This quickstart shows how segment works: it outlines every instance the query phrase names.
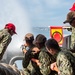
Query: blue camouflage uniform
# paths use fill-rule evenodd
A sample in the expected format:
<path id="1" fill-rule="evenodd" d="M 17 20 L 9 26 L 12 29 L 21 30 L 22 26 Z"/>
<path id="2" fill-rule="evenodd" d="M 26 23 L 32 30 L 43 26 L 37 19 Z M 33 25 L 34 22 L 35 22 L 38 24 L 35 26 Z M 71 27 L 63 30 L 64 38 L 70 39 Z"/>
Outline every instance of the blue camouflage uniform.
<path id="1" fill-rule="evenodd" d="M 6 50 L 7 47 L 11 41 L 12 38 L 11 37 L 10 32 L 9 34 L 8 29 L 3 29 L 1 30 L 0 31 L 0 61 L 2 59 L 3 55 Z"/>

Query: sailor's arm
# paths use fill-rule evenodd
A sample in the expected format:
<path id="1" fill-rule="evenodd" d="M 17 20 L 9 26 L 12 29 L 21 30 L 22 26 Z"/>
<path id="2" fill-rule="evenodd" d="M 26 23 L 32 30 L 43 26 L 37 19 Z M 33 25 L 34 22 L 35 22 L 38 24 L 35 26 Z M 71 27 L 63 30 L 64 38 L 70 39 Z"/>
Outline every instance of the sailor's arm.
<path id="1" fill-rule="evenodd" d="M 72 31 L 72 27 L 70 26 L 63 26 L 63 29 L 67 29 L 68 31 Z"/>
<path id="2" fill-rule="evenodd" d="M 39 60 L 41 64 L 39 67 L 42 74 L 45 75 L 49 75 L 51 72 L 50 65 L 49 67 L 50 63 L 50 59 L 49 55 L 45 52 L 40 52 L 39 59 Z"/>

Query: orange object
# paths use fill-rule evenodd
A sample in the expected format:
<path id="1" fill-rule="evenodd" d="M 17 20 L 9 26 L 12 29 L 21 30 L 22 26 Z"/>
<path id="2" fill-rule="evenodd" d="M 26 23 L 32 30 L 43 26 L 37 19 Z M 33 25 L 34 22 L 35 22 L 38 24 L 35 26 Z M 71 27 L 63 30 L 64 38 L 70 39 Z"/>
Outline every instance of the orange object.
<path id="1" fill-rule="evenodd" d="M 54 38 L 59 44 L 60 45 L 64 44 L 63 43 L 63 32 L 62 27 L 55 26 L 51 26 L 50 29 L 50 34 L 51 38 Z"/>
<path id="2" fill-rule="evenodd" d="M 75 2 L 72 7 L 70 9 L 71 11 L 75 11 Z"/>

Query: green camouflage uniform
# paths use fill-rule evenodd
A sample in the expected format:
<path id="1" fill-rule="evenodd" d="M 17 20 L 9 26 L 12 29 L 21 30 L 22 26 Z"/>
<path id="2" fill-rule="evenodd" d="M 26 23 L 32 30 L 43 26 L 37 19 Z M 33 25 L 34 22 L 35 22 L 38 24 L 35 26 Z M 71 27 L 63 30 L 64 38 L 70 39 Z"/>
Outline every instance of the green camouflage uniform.
<path id="1" fill-rule="evenodd" d="M 32 49 L 36 46 L 32 45 L 29 47 L 29 49 L 26 53 L 22 63 L 23 65 L 23 67 L 24 75 L 42 75 L 40 71 L 39 66 L 37 66 L 37 64 L 35 62 L 31 61 L 31 58 L 39 59 L 38 58 L 39 53 L 35 54 L 34 55 Z"/>
<path id="2" fill-rule="evenodd" d="M 70 48 L 73 49 L 75 45 L 75 28 L 71 26 L 71 27 L 67 29 L 67 30 L 72 32 L 71 37 L 71 44 Z"/>
<path id="3" fill-rule="evenodd" d="M 72 26 L 72 30 L 71 39 L 71 49 L 73 49 L 75 45 L 75 28 L 73 27 Z"/>
<path id="4" fill-rule="evenodd" d="M 71 37 L 71 45 L 70 46 L 71 50 L 74 50 L 75 48 L 74 49 L 75 45 L 75 27 L 73 25 L 75 24 L 71 25 L 75 17 L 75 11 L 70 11 L 67 15 L 66 20 L 62 23 L 66 24 L 64 23 L 69 23 L 70 24 L 70 28 L 67 28 L 67 30 L 72 32 Z"/>
<path id="5" fill-rule="evenodd" d="M 71 52 L 67 51 L 59 51 L 57 54 L 57 59 L 56 60 L 57 66 L 60 72 L 60 75 L 75 75 L 74 73 L 75 69 L 75 58 L 72 54 Z"/>
<path id="6" fill-rule="evenodd" d="M 56 61 L 53 56 L 48 53 L 45 48 L 46 47 L 43 47 L 40 52 L 38 58 L 41 64 L 39 67 L 42 74 L 43 75 L 57 75 L 57 73 L 55 71 L 51 71 L 50 66 L 50 64 Z"/>
<path id="7" fill-rule="evenodd" d="M 24 75 L 31 75 L 33 68 L 31 61 L 30 62 L 32 55 L 32 50 L 30 50 L 36 46 L 32 45 L 27 48 L 29 48 L 24 56 L 22 63 L 23 67 Z"/>
<path id="8" fill-rule="evenodd" d="M 10 34 L 9 33 L 7 29 L 3 29 L 1 30 L 0 31 L 0 61 L 2 59 L 3 55 L 6 50 L 7 47 L 11 41 L 11 39 L 12 39 Z"/>
<path id="9" fill-rule="evenodd" d="M 31 55 L 32 53 L 32 51 L 30 55 L 30 51 L 29 53 L 28 57 L 29 56 L 26 61 L 24 60 L 23 62 L 25 63 L 23 64 L 24 66 L 22 67 L 26 67 L 28 65 L 24 62 L 27 62 L 29 63 L 29 60 L 32 58 L 38 59 L 40 61 L 41 65 L 42 66 L 37 66 L 37 64 L 35 62 L 31 61 L 31 63 L 33 67 L 33 69 L 31 73 L 30 70 L 28 68 L 24 68 L 24 74 L 27 75 L 56 75 L 58 74 L 54 71 L 51 71 L 50 68 L 50 64 L 56 61 L 55 60 L 52 56 L 53 55 L 48 54 L 48 53 L 44 47 L 43 47 L 40 52 L 34 55 Z M 30 59 L 30 57 L 31 57 L 31 58 Z"/>

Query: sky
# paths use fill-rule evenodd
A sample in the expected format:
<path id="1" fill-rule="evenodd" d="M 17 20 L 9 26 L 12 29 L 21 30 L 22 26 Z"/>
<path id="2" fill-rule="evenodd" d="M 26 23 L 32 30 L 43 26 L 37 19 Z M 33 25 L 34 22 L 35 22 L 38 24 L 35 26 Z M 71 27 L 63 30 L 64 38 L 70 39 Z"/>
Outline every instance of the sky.
<path id="1" fill-rule="evenodd" d="M 72 6 L 75 1 L 75 0 L 0 0 L 0 29 L 4 28 L 5 24 L 9 23 L 10 22 L 14 23 L 16 27 L 16 29 L 17 35 L 13 36 L 13 40 L 9 47 L 8 48 L 8 49 L 12 48 L 13 45 L 13 48 L 16 48 L 20 46 L 21 45 L 25 34 L 29 32 L 33 32 L 32 27 L 41 27 L 56 26 L 64 26 L 63 22 L 67 19 L 66 18 L 67 13 L 71 10 L 69 10 Z"/>
<path id="2" fill-rule="evenodd" d="M 28 16 L 31 23 L 31 26 L 46 26 L 55 25 L 59 26 L 62 25 L 63 27 L 63 22 L 66 18 L 66 14 L 70 11 L 69 10 L 74 2 L 75 2 L 74 0 L 67 0 L 69 1 L 65 0 L 51 0 L 53 1 L 47 0 L 23 0 L 19 3 L 23 4 L 21 5 L 26 8 L 26 12 L 27 11 L 29 16 Z"/>

